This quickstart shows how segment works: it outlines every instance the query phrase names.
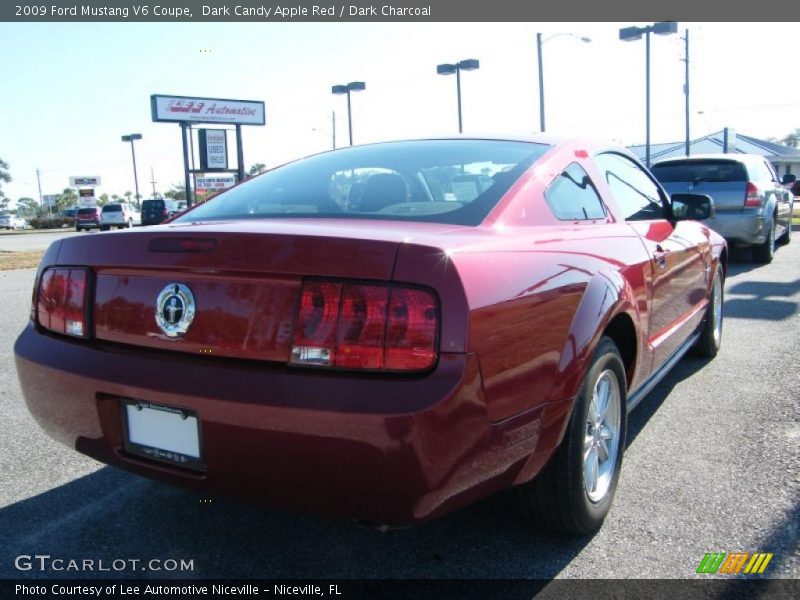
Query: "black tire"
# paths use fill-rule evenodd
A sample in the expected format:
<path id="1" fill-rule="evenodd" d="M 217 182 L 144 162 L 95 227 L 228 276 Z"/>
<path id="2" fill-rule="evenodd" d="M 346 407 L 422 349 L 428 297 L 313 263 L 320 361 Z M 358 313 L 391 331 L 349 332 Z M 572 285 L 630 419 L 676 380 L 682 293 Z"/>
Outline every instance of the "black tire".
<path id="1" fill-rule="evenodd" d="M 617 485 L 624 451 L 627 420 L 627 387 L 624 367 L 618 348 L 610 338 L 602 337 L 578 394 L 563 441 L 548 464 L 534 480 L 517 488 L 516 493 L 523 518 L 546 530 L 576 535 L 583 535 L 599 529 L 610 509 Z M 617 389 L 616 438 L 606 454 L 606 466 L 613 464 L 613 470 L 604 478 L 603 491 L 599 498 L 591 498 L 588 488 L 584 455 L 587 443 L 597 443 L 602 437 L 592 425 L 589 414 L 595 389 L 602 375 L 610 390 Z M 597 486 L 593 491 L 600 492 L 600 478 L 595 472 Z"/>
<path id="2" fill-rule="evenodd" d="M 789 220 L 786 229 L 784 233 L 776 242 L 781 245 L 786 245 L 791 242 L 792 230 L 792 217 L 793 211 L 790 211 L 789 216 Z"/>
<path id="3" fill-rule="evenodd" d="M 712 284 L 712 289 L 706 314 L 701 334 L 694 347 L 694 352 L 699 355 L 709 358 L 714 358 L 717 354 L 721 346 L 724 308 L 724 278 L 721 266 L 717 266 L 714 280 Z M 719 301 L 719 313 L 715 311 L 716 301 Z"/>
<path id="4" fill-rule="evenodd" d="M 773 216 L 770 222 L 766 241 L 763 243 L 753 247 L 753 257 L 756 262 L 763 264 L 768 264 L 772 262 L 775 251 L 775 220 Z"/>
<path id="5" fill-rule="evenodd" d="M 78 233 L 79 232 L 81 231 L 81 227 L 80 227 L 76 225 L 75 229 Z"/>
<path id="6" fill-rule="evenodd" d="M 110 227 L 108 226 L 101 226 L 98 228 L 102 231 L 108 231 Z"/>

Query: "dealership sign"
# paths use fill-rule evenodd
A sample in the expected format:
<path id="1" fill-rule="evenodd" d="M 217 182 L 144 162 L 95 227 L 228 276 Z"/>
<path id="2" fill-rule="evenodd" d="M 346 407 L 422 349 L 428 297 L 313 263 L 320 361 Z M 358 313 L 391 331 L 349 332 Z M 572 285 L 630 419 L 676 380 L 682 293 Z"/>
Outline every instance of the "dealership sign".
<path id="1" fill-rule="evenodd" d="M 69 178 L 71 188 L 72 187 L 95 187 L 101 185 L 101 178 L 98 176 L 74 176 Z"/>
<path id="2" fill-rule="evenodd" d="M 78 205 L 81 207 L 89 207 L 96 206 L 97 202 L 94 192 L 94 188 L 85 188 L 79 190 L 79 196 Z"/>
<path id="3" fill-rule="evenodd" d="M 151 104 L 152 120 L 156 122 L 184 122 L 221 123 L 245 125 L 265 125 L 265 107 L 263 101 L 251 101 L 177 96 L 151 95 Z"/>
<path id="4" fill-rule="evenodd" d="M 227 142 L 226 131 L 222 129 L 200 129 L 198 132 L 201 170 L 226 170 L 228 167 L 227 154 Z"/>
<path id="5" fill-rule="evenodd" d="M 204 191 L 226 189 L 233 186 L 236 183 L 234 175 L 229 176 L 207 177 L 197 177 L 195 181 L 195 187 L 197 191 L 206 190 Z"/>

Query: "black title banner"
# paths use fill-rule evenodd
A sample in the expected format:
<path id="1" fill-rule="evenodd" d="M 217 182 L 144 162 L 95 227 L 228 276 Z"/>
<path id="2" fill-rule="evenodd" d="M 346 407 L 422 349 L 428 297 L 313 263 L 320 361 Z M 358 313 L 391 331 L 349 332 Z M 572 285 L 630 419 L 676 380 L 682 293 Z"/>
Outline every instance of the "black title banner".
<path id="1" fill-rule="evenodd" d="M 179 579 L 157 580 L 101 579 L 50 579 L 0 580 L 0 599 L 33 598 L 60 600 L 99 598 L 106 600 L 194 600 L 230 598 L 327 598 L 333 600 L 369 599 L 374 600 L 484 600 L 490 598 L 509 600 L 592 598 L 599 599 L 629 599 L 724 598 L 728 600 L 762 598 L 777 600 L 797 598 L 800 588 L 798 580 L 782 579 L 747 579 L 733 577 L 725 578 L 682 580 L 605 580 L 601 579 L 581 580 L 424 580 L 193 580 Z"/>
<path id="2" fill-rule="evenodd" d="M 788 3 L 783 0 L 764 0 L 758 3 L 726 3 L 721 14 L 719 2 L 698 2 L 691 0 L 578 0 L 568 3 L 546 0 L 494 0 L 482 2 L 466 2 L 462 0 L 381 0 L 376 1 L 290 0 L 286 2 L 241 0 L 169 0 L 162 2 L 51 0 L 39 1 L 11 0 L 0 4 L 0 21 L 19 22 L 251 22 L 405 22 L 517 22 L 574 21 L 667 21 L 672 20 L 765 22 L 774 20 L 777 14 L 784 21 L 796 21 L 800 16 L 800 3 Z"/>

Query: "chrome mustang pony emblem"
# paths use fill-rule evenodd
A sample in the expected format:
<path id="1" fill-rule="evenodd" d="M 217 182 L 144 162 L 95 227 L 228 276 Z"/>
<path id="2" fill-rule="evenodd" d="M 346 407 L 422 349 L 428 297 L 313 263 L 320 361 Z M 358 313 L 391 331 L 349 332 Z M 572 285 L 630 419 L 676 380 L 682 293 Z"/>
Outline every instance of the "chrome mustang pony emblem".
<path id="1" fill-rule="evenodd" d="M 194 318 L 196 308 L 193 294 L 188 286 L 178 283 L 170 283 L 158 294 L 155 317 L 157 325 L 167 337 L 181 337 L 186 333 Z"/>

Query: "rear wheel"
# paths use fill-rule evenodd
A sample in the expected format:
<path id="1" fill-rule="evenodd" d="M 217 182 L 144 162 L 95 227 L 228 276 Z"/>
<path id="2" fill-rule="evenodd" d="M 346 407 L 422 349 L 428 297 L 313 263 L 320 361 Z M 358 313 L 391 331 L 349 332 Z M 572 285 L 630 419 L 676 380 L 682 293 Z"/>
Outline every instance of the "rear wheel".
<path id="1" fill-rule="evenodd" d="M 709 302 L 701 335 L 696 344 L 694 349 L 697 354 L 710 358 L 714 358 L 717 354 L 721 345 L 721 340 L 723 320 L 724 282 L 721 266 L 717 266 L 712 288 L 711 296 Z"/>
<path id="2" fill-rule="evenodd" d="M 773 259 L 775 251 L 775 228 L 774 217 L 770 222 L 766 241 L 762 244 L 753 247 L 753 256 L 756 262 L 764 264 L 770 263 Z"/>
<path id="3" fill-rule="evenodd" d="M 534 480 L 520 487 L 517 492 L 523 515 L 542 528 L 572 534 L 585 534 L 600 528 L 611 507 L 619 476 L 624 449 L 627 420 L 627 400 L 625 371 L 619 351 L 611 339 L 603 336 L 577 396 L 564 439 L 548 465 Z"/>
<path id="4" fill-rule="evenodd" d="M 778 243 L 782 245 L 789 244 L 791 242 L 792 228 L 792 223 L 793 207 L 789 213 L 789 219 L 784 234 L 779 238 Z"/>

